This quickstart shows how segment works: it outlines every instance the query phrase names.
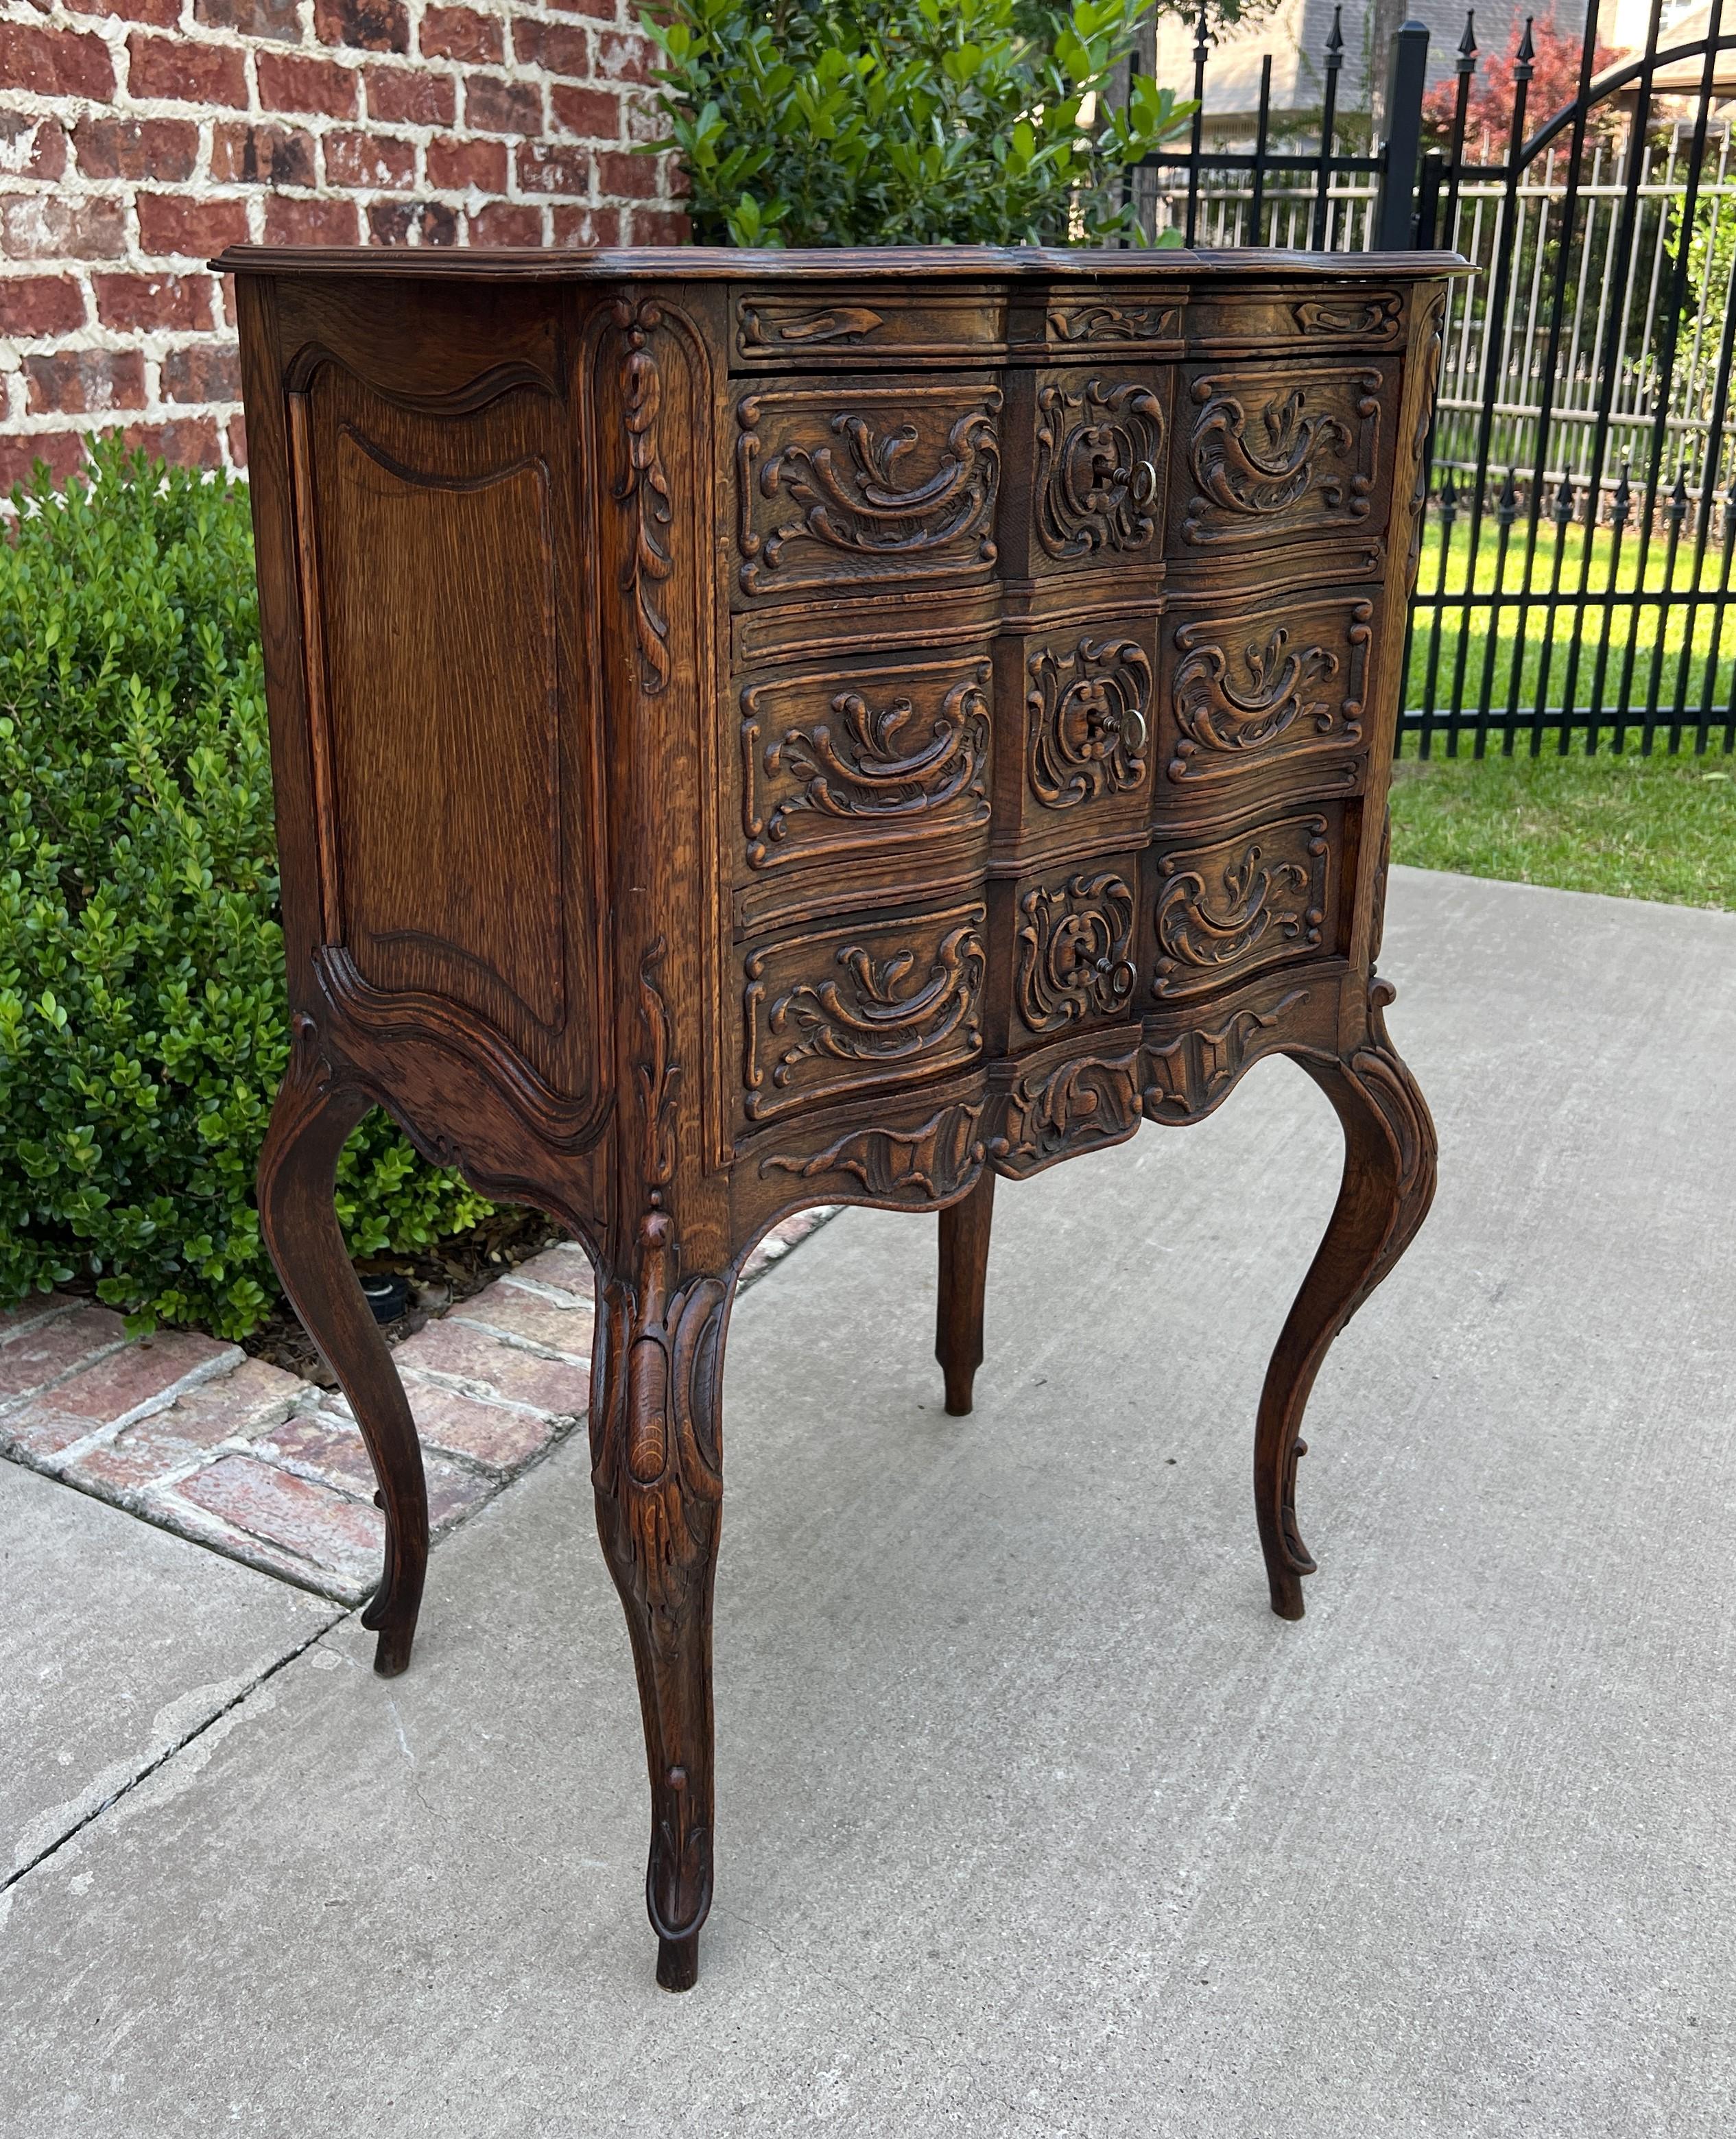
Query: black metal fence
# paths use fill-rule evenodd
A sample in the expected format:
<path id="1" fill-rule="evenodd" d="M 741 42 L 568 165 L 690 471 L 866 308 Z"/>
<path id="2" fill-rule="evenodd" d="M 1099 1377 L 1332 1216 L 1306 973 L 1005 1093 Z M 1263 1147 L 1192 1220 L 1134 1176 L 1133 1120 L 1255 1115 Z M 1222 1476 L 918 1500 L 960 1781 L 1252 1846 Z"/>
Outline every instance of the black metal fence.
<path id="1" fill-rule="evenodd" d="M 1440 406 L 1430 442 L 1425 535 L 1410 632 L 1402 731 L 1421 751 L 1549 747 L 1736 748 L 1736 417 L 1729 386 L 1736 332 L 1736 1 L 1714 0 L 1674 42 L 1653 0 L 1645 47 L 1611 61 L 1598 40 L 1597 0 L 1588 0 L 1568 101 L 1553 111 L 1531 108 L 1538 56 L 1528 19 L 1510 54 L 1511 101 L 1500 131 L 1473 120 L 1480 56 L 1469 18 L 1445 110 L 1424 97 L 1429 33 L 1410 22 L 1395 37 L 1378 138 L 1352 154 L 1336 95 L 1344 42 L 1336 18 L 1320 70 L 1322 103 L 1303 128 L 1273 125 L 1270 58 L 1263 66 L 1259 110 L 1238 137 L 1209 119 L 1212 40 L 1203 13 L 1195 35 L 1193 85 L 1205 107 L 1186 151 L 1153 158 L 1144 176 L 1150 223 L 1202 244 L 1299 245 L 1341 250 L 1444 243 L 1465 254 L 1482 272 L 1455 286 L 1447 320 Z"/>

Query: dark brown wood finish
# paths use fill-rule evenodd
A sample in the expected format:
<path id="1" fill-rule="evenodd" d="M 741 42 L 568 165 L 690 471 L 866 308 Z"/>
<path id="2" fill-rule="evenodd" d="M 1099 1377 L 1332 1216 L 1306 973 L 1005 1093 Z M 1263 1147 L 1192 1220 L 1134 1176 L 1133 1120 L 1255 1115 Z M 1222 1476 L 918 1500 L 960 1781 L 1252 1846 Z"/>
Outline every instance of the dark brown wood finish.
<path id="1" fill-rule="evenodd" d="M 341 1247 L 331 1190 L 341 1140 L 373 1104 L 489 1195 L 542 1206 L 584 1241 L 600 1272 L 590 1437 L 599 1535 L 626 1613 L 643 1709 L 653 1814 L 646 1893 L 666 1986 L 690 1985 L 712 1884 L 712 1608 L 721 1505 L 723 1347 L 737 1273 L 765 1228 L 809 1202 L 850 1201 L 941 1214 L 937 1344 L 949 1412 L 968 1412 L 979 1362 L 994 1183 L 1213 1109 L 1264 1054 L 1297 1059 L 1339 1113 L 1347 1153 L 1337 1207 L 1274 1352 L 1255 1433 L 1255 1508 L 1274 1611 L 1296 1618 L 1308 1559 L 1294 1513 L 1302 1411 L 1327 1346 L 1421 1223 L 1435 1180 L 1430 1116 L 1386 1034 L 1377 978 L 1388 770 L 1449 257 L 939 252 L 390 254 L 238 248 L 217 263 L 237 277 L 296 1048 L 260 1169 L 262 1224 L 286 1288 L 350 1397 L 378 1471 L 388 1528 L 377 1668 L 407 1664 L 428 1557 L 425 1490 L 410 1413 Z"/>

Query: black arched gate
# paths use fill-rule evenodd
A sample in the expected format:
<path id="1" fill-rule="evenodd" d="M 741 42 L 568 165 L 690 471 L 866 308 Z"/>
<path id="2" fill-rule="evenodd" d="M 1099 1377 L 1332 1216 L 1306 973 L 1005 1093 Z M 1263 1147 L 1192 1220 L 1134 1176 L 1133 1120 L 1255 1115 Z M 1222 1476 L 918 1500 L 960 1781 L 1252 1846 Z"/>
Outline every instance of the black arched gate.
<path id="1" fill-rule="evenodd" d="M 1562 108 L 1538 110 L 1532 91 L 1542 62 L 1528 21 L 1500 61 L 1505 127 L 1492 130 L 1470 23 L 1457 52 L 1455 86 L 1430 100 L 1434 137 L 1421 103 L 1426 31 L 1409 23 L 1396 38 L 1381 139 L 1350 154 L 1332 93 L 1342 60 L 1329 49 L 1312 139 L 1275 137 L 1265 99 L 1250 139 L 1230 142 L 1205 119 L 1186 154 L 1153 159 L 1152 221 L 1214 242 L 1370 247 L 1396 238 L 1455 247 L 1483 271 L 1453 288 L 1401 734 L 1430 750 L 1598 747 L 1736 748 L 1736 618 L 1730 617 L 1736 551 L 1736 443 L 1729 379 L 1736 334 L 1736 0 L 1711 0 L 1669 31 L 1654 0 L 1644 49 L 1611 58 L 1591 0 Z"/>

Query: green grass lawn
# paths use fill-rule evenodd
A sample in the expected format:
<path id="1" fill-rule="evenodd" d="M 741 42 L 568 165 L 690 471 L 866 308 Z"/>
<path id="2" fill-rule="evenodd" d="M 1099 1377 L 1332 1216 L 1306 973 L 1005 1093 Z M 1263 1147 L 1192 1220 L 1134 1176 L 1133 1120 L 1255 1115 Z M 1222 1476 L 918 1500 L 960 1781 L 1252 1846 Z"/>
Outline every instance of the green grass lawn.
<path id="1" fill-rule="evenodd" d="M 1736 909 L 1736 757 L 1724 755 L 1724 720 L 1736 688 L 1736 600 L 1719 625 L 1711 595 L 1736 577 L 1719 547 L 1709 546 L 1696 573 L 1690 522 L 1671 566 L 1666 536 L 1653 535 L 1641 588 L 1638 531 L 1630 526 L 1619 545 L 1609 529 L 1585 530 L 1543 521 L 1528 570 L 1523 517 L 1515 522 L 1504 560 L 1493 513 L 1481 529 L 1474 590 L 1525 595 L 1525 601 L 1498 610 L 1454 610 L 1451 598 L 1468 584 L 1468 531 L 1463 515 L 1445 552 L 1438 521 L 1425 530 L 1406 703 L 1444 712 L 1457 693 L 1468 711 L 1486 701 L 1491 712 L 1484 758 L 1474 757 L 1474 736 L 1461 732 L 1455 758 L 1437 732 L 1429 759 L 1419 761 L 1413 741 L 1394 772 L 1393 857 L 1422 867 L 1674 903 Z M 1559 729 L 1547 730 L 1534 759 L 1528 732 L 1513 736 L 1512 756 L 1503 754 L 1504 713 L 1562 705 L 1572 673 L 1572 703 L 1602 711 L 1606 724 L 1593 756 L 1577 731 L 1568 755 L 1559 755 Z M 1550 586 L 1573 597 L 1582 578 L 1591 595 L 1614 597 L 1579 610 L 1564 601 L 1549 615 Z M 1665 747 L 1679 700 L 1687 749 L 1673 757 Z M 1654 756 L 1639 751 L 1649 701 L 1659 723 Z M 1707 756 L 1691 754 L 1703 705 L 1711 712 Z M 1609 748 L 1616 708 L 1624 707 L 1624 749 Z M 1647 603 L 1621 598 L 1646 592 L 1669 597 Z M 1427 598 L 1445 588 L 1438 616 Z"/>
<path id="2" fill-rule="evenodd" d="M 1580 742 L 1563 758 L 1553 732 L 1545 735 L 1543 755 L 1533 760 L 1525 737 L 1513 756 L 1406 758 L 1396 766 L 1391 803 L 1393 858 L 1399 862 L 1480 876 L 1697 906 L 1736 909 L 1736 757 L 1718 755 L 1642 757 L 1633 746 L 1620 756 L 1604 749 L 1587 758 Z"/>
<path id="3" fill-rule="evenodd" d="M 1560 531 L 1544 520 L 1528 569 L 1524 521 L 1516 522 L 1504 560 L 1497 527 L 1486 517 L 1480 533 L 1472 592 L 1526 596 L 1498 610 L 1455 609 L 1454 598 L 1466 592 L 1469 530 L 1461 521 L 1443 558 L 1441 530 L 1432 520 L 1425 531 L 1407 692 L 1408 706 L 1445 710 L 1456 697 L 1468 710 L 1486 701 L 1497 725 L 1510 705 L 1523 715 L 1539 702 L 1558 707 L 1571 680 L 1572 704 L 1605 712 L 1626 703 L 1631 721 L 1643 719 L 1649 702 L 1666 726 L 1680 702 L 1685 727 L 1694 728 L 1705 707 L 1719 745 L 1736 680 L 1736 598 L 1719 623 L 1715 598 L 1727 569 L 1722 551 L 1709 546 L 1696 572 L 1690 526 L 1672 562 L 1666 538 L 1655 534 L 1645 559 L 1644 589 L 1641 585 L 1641 543 L 1631 528 L 1619 545 L 1607 529 L 1593 530 L 1589 558 L 1582 526 Z M 1577 607 L 1582 577 L 1588 604 Z M 1561 598 L 1550 614 L 1552 585 Z"/>

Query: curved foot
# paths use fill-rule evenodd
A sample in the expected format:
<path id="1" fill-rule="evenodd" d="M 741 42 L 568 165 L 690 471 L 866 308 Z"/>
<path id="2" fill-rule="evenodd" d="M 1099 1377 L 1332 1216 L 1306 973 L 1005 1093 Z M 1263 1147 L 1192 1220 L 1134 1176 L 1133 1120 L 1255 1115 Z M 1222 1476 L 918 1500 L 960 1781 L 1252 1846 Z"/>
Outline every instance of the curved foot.
<path id="1" fill-rule="evenodd" d="M 362 1616 L 362 1624 L 379 1632 L 374 1669 L 384 1676 L 397 1676 L 408 1666 L 424 1583 L 428 1549 L 428 1517 L 424 1474 L 414 1424 L 387 1345 L 369 1309 L 345 1246 L 334 1203 L 335 1167 L 346 1138 L 374 1104 L 364 1094 L 332 1087 L 329 1066 L 319 1055 L 312 1021 L 298 1015 L 291 1064 L 274 1107 L 258 1169 L 258 1201 L 263 1237 L 296 1311 L 343 1387 L 365 1443 L 381 1490 L 375 1498 L 386 1516 L 382 1582 Z"/>
<path id="2" fill-rule="evenodd" d="M 673 1992 L 683 1992 L 695 1986 L 698 1979 L 698 1936 L 697 1932 L 681 1939 L 660 1939 L 656 1976 L 658 1986 Z"/>
<path id="3" fill-rule="evenodd" d="M 712 1599 L 721 1501 L 721 1389 L 724 1340 L 734 1285 L 721 1279 L 699 1275 L 672 1290 L 678 1264 L 670 1216 L 654 1204 L 642 1221 L 638 1269 L 633 1278 L 605 1275 L 593 1367 L 590 1451 L 599 1531 L 628 1625 L 641 1701 L 652 1797 L 652 1833 L 646 1882 L 647 1911 L 659 1941 L 658 1982 L 669 1990 L 689 1989 L 697 1980 L 698 1935 L 712 1893 L 713 1722 L 712 1680 Z"/>
<path id="4" fill-rule="evenodd" d="M 956 1417 L 969 1415 L 972 1410 L 974 1374 L 982 1360 L 984 1303 L 995 1177 L 985 1167 L 969 1195 L 939 1213 L 939 1279 L 936 1355 L 944 1374 L 946 1412 Z"/>
<path id="5" fill-rule="evenodd" d="M 1339 1117 L 1346 1138 L 1345 1168 L 1334 1211 L 1274 1349 L 1262 1393 L 1255 1441 L 1254 1486 L 1256 1511 L 1274 1613 L 1289 1620 L 1303 1617 L 1301 1578 L 1316 1569 L 1297 1525 L 1295 1496 L 1298 1464 L 1307 1448 L 1298 1429 L 1317 1373 L 1335 1336 L 1401 1257 L 1426 1215 L 1435 1187 L 1436 1139 L 1428 1108 L 1407 1067 L 1390 1045 L 1381 1012 L 1392 991 L 1378 982 L 1372 995 L 1368 1039 L 1347 1060 L 1298 1052 L 1296 1058 L 1326 1093 Z"/>

